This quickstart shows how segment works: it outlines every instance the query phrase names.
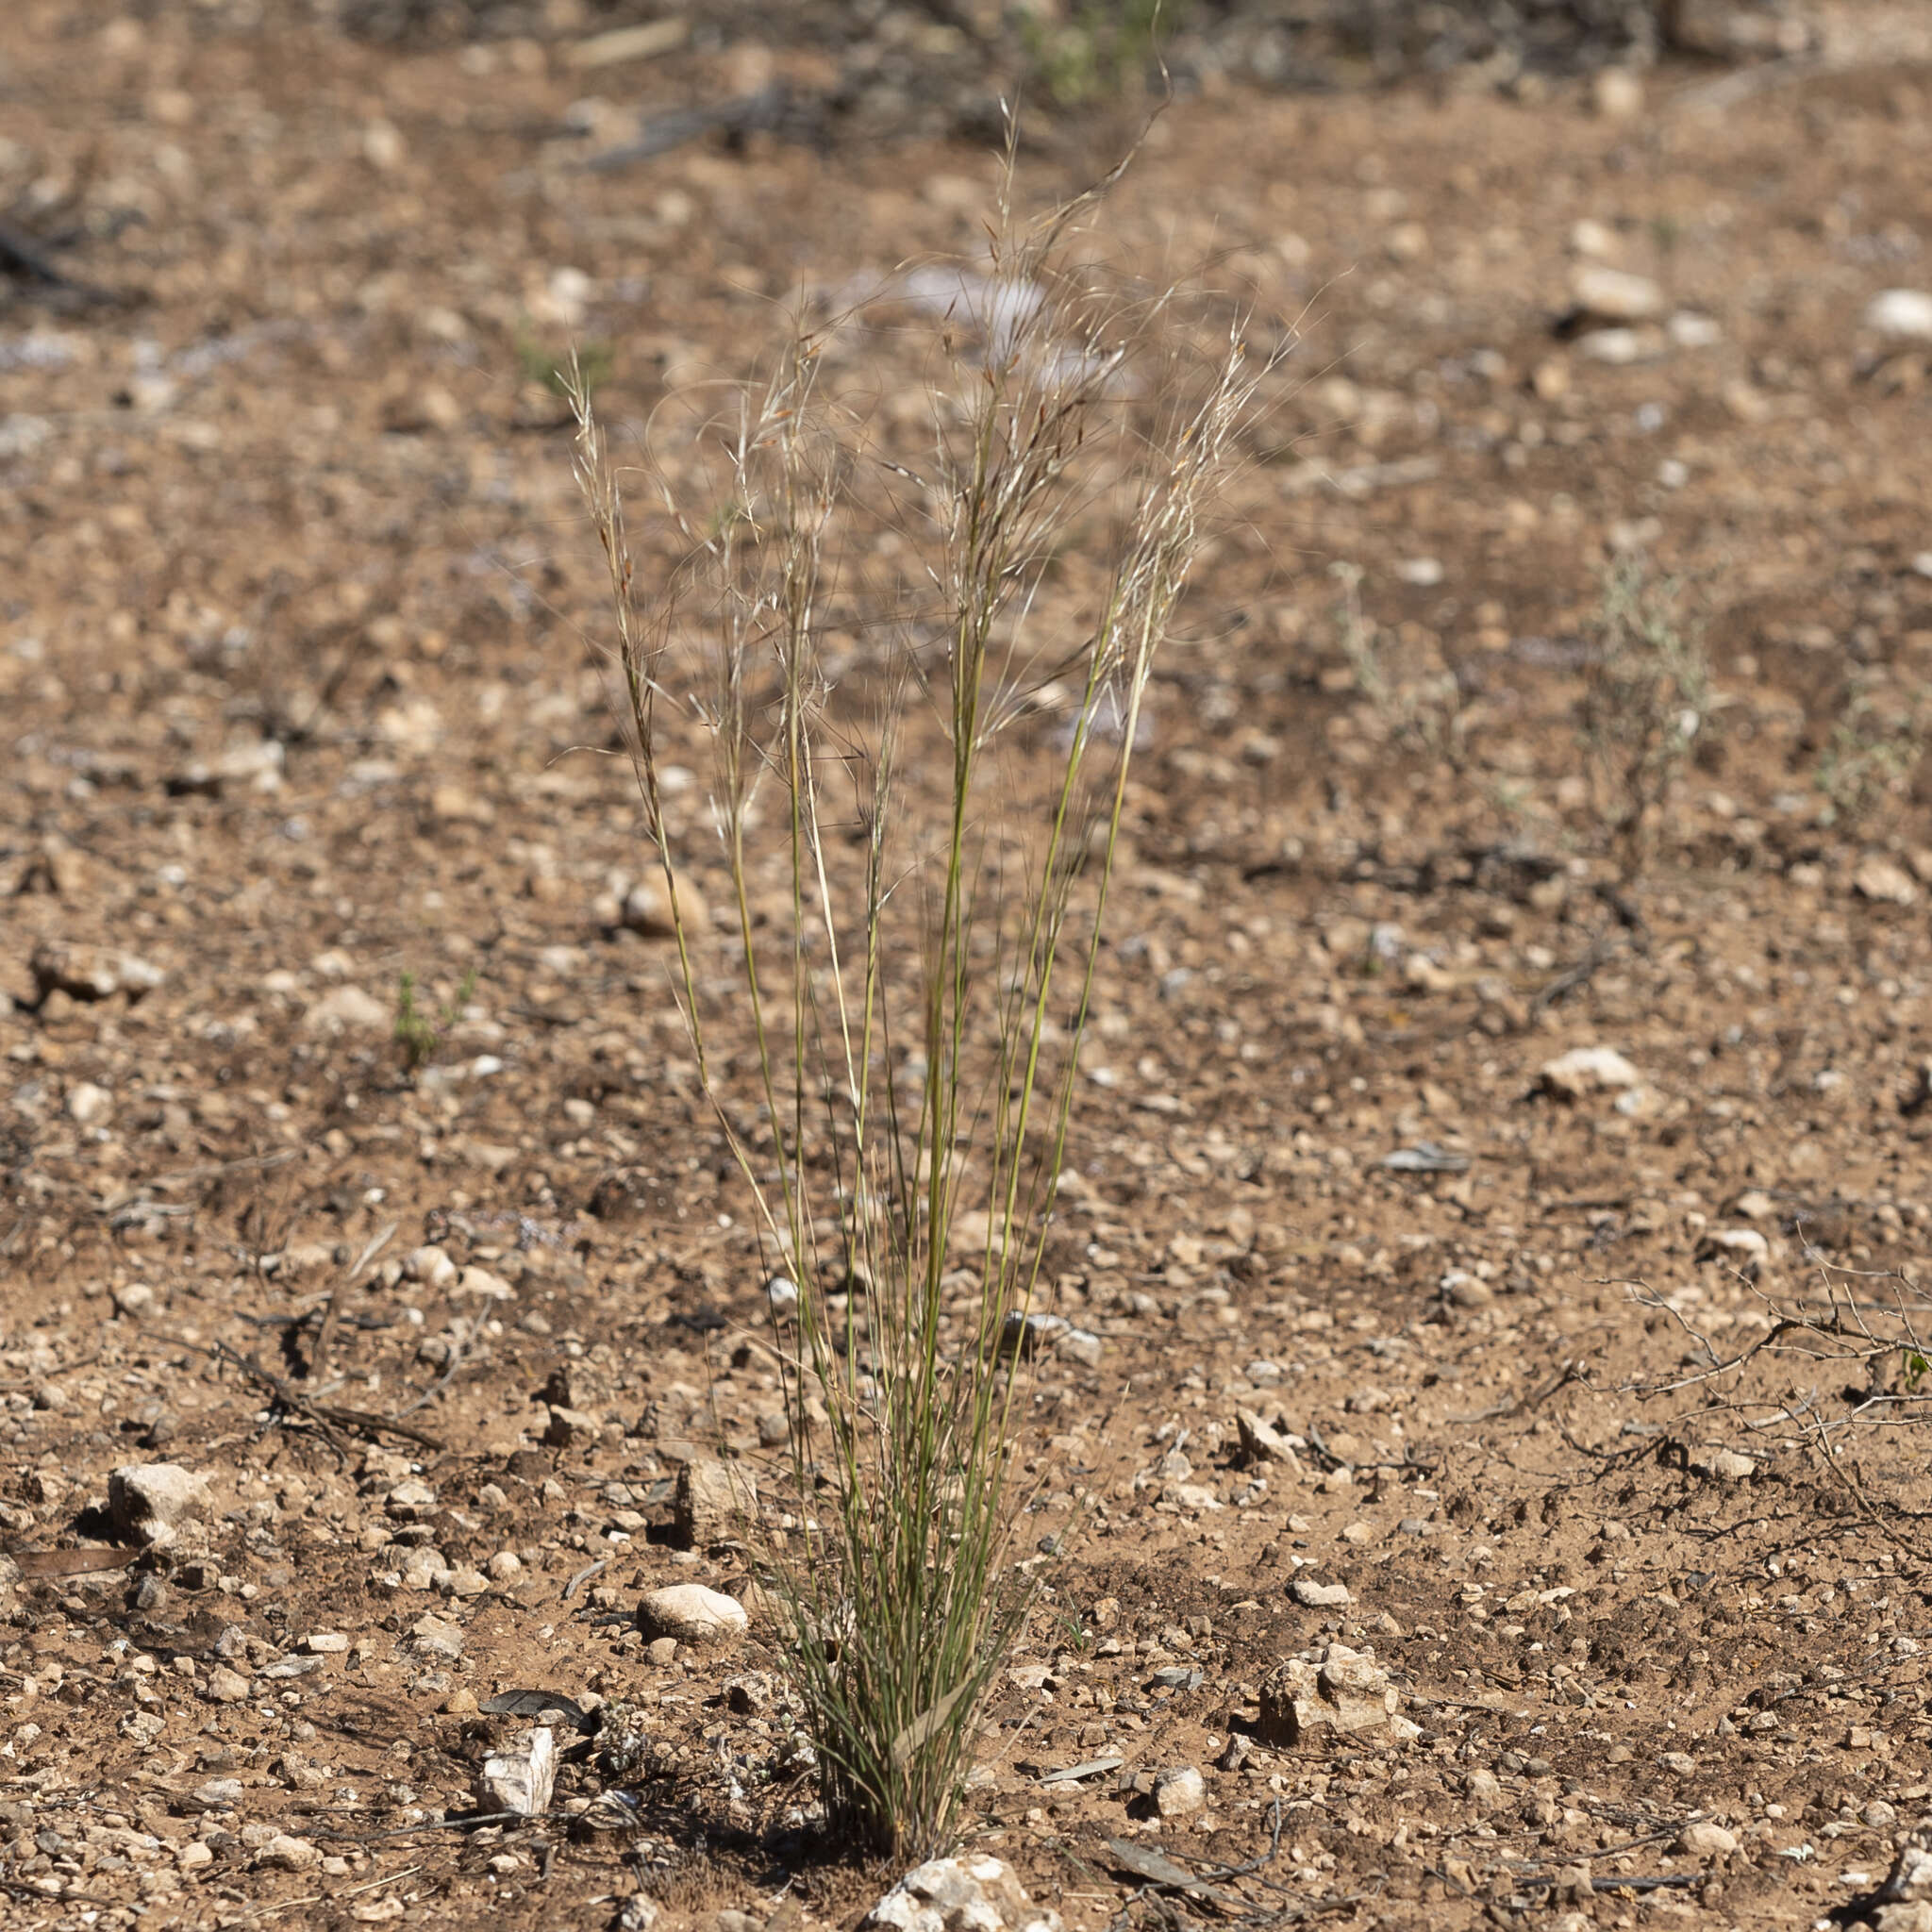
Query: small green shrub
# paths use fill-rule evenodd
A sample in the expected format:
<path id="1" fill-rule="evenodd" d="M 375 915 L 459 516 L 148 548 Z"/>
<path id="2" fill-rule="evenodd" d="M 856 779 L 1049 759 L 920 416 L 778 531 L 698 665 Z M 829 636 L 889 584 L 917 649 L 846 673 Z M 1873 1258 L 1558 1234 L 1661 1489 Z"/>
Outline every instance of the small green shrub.
<path id="1" fill-rule="evenodd" d="M 416 976 L 407 970 L 399 974 L 391 1038 L 403 1054 L 405 1072 L 413 1074 L 430 1061 L 474 995 L 477 975 L 473 968 L 464 974 L 453 1000 L 441 1007 L 433 1017 L 419 1006 Z"/>
<path id="2" fill-rule="evenodd" d="M 1925 735 L 1923 694 L 1917 694 L 1902 707 L 1886 708 L 1872 691 L 1853 690 L 1813 770 L 1813 783 L 1824 802 L 1819 817 L 1824 824 L 1847 826 L 1866 820 L 1907 789 L 1924 757 Z"/>
<path id="3" fill-rule="evenodd" d="M 1577 738 L 1595 788 L 1599 812 L 1625 884 L 1641 874 L 1654 855 L 1662 818 L 1711 708 L 1709 667 L 1699 631 L 1679 616 L 1680 586 L 1673 580 L 1653 578 L 1643 558 L 1633 554 L 1621 557 L 1607 570 L 1582 694 L 1575 714 Z"/>
<path id="4" fill-rule="evenodd" d="M 1080 0 L 1064 20 L 1052 19 L 1042 10 L 1024 9 L 1018 22 L 1029 71 L 1055 104 L 1067 108 L 1119 95 L 1156 59 L 1158 41 L 1185 11 L 1189 0 Z"/>

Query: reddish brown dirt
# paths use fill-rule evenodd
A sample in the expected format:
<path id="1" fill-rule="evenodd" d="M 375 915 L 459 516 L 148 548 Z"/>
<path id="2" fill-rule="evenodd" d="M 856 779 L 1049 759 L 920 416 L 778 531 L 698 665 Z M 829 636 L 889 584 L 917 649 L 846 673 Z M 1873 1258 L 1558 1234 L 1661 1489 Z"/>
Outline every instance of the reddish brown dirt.
<path id="1" fill-rule="evenodd" d="M 1029 1447 L 1049 1525 L 1084 1493 L 1085 1522 L 998 1707 L 973 1829 L 1076 1928 L 1152 1916 L 1108 1839 L 1228 1867 L 1250 1922 L 1319 1906 L 1331 1924 L 1807 1925 L 1857 1890 L 1929 1794 L 1927 1490 L 1908 1362 L 1810 1331 L 1726 1378 L 1699 1373 L 1770 1335 L 1777 1311 L 1885 1302 L 1924 1261 L 1932 828 L 1915 740 L 1834 816 L 1820 767 L 1923 716 L 1932 653 L 1929 352 L 1862 331 L 1873 294 L 1932 280 L 1932 67 L 1891 57 L 1699 104 L 1709 74 L 1667 73 L 1627 122 L 1561 87 L 1532 106 L 1455 89 L 1311 102 L 1211 91 L 1164 120 L 1106 219 L 1110 248 L 1145 273 L 1200 261 L 1302 338 L 1163 668 L 1101 989 L 1111 1084 L 1082 1087 L 1061 1291 L 1106 1353 L 1040 1369 Z M 601 1924 L 641 1883 L 673 1924 L 851 1923 L 882 1877 L 799 1858 L 781 1724 L 726 1704 L 726 1678 L 772 1667 L 766 1631 L 732 1658 L 651 1657 L 628 1615 L 653 1582 L 746 1583 L 738 1557 L 670 1547 L 668 1481 L 694 1441 L 749 1441 L 772 1389 L 741 1343 L 763 1307 L 737 1184 L 691 1087 L 660 947 L 597 923 L 608 874 L 641 869 L 634 805 L 581 641 L 604 622 L 556 398 L 520 374 L 519 343 L 608 342 L 613 433 L 769 352 L 779 298 L 974 240 L 992 175 L 976 150 L 692 146 L 601 176 L 538 137 L 587 86 L 551 48 L 380 52 L 312 30 L 235 32 L 36 4 L 6 27 L 6 193 L 82 231 L 61 264 L 142 304 L 77 307 L 22 284 L 1 317 L 0 1357 L 7 1544 L 125 1557 L 105 1515 L 110 1469 L 166 1458 L 209 1478 L 209 1520 L 130 1568 L 0 1584 L 0 1878 L 16 1925 Z M 1703 617 L 1718 693 L 1644 869 L 1620 887 L 1574 725 L 1604 559 L 1641 543 Z M 641 1705 L 657 1736 L 636 1831 L 415 1829 L 468 1806 L 494 1692 L 528 1685 Z M 1274 1664 L 1331 1637 L 1375 1651 L 1422 1736 L 1224 1758 Z M 1613 367 L 1556 338 L 1579 220 L 1718 336 Z M 1460 711 L 1453 763 L 1360 689 L 1339 633 L 1331 562 L 1354 564 L 1403 690 Z M 291 1413 L 238 1357 L 305 1388 L 311 1312 L 389 1223 L 397 1237 L 344 1294 L 321 1401 L 416 1425 L 427 1443 Z M 142 997 L 38 993 L 45 947 L 131 952 L 161 976 Z M 436 1009 L 475 977 L 429 1066 L 408 1075 L 388 1033 L 403 972 Z M 1588 1044 L 1625 1054 L 1641 1086 L 1568 1102 L 1538 1091 L 1543 1063 Z M 396 1279 L 390 1261 L 429 1236 L 504 1287 L 498 1304 Z M 1207 1811 L 1143 1823 L 1132 1777 L 1201 1766 Z M 1056 133 L 1026 169 L 1039 198 L 1079 184 L 1097 152 Z M 1241 1465 L 1238 1408 L 1302 1440 L 1292 1464 Z M 1465 1172 L 1419 1176 L 1381 1163 L 1422 1141 L 1468 1158 Z M 1131 1788 L 1036 1779 L 1117 1748 Z M 1768 1243 L 1754 1283 L 1706 1238 L 1744 1227 Z M 1553 1897 L 1553 1874 L 1671 1881 Z M 1348 1606 L 1303 1608 L 1294 1578 L 1347 1584 Z M 460 1657 L 425 1649 L 425 1613 L 453 1626 Z M 545 1397 L 583 1415 L 546 1442 Z"/>

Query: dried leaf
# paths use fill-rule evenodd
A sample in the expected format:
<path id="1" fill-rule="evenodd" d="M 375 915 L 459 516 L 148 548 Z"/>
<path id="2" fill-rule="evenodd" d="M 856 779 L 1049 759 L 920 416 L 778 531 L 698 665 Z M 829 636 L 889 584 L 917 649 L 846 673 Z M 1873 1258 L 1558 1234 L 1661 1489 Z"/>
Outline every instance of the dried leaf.
<path id="1" fill-rule="evenodd" d="M 535 1718 L 547 1711 L 559 1711 L 580 1729 L 587 1728 L 590 1714 L 572 1698 L 561 1693 L 539 1690 L 519 1690 L 505 1692 L 490 1699 L 478 1707 L 486 1714 Z"/>
<path id="2" fill-rule="evenodd" d="M 970 1687 L 961 1683 L 904 1729 L 892 1744 L 891 1755 L 894 1765 L 903 1767 L 915 1752 L 944 1724 Z"/>
<path id="3" fill-rule="evenodd" d="M 5 1552 L 19 1567 L 24 1577 L 31 1579 L 61 1577 L 120 1570 L 131 1563 L 141 1552 L 134 1550 L 116 1550 L 106 1548 L 68 1548 L 50 1550 L 31 1550 L 10 1549 Z"/>

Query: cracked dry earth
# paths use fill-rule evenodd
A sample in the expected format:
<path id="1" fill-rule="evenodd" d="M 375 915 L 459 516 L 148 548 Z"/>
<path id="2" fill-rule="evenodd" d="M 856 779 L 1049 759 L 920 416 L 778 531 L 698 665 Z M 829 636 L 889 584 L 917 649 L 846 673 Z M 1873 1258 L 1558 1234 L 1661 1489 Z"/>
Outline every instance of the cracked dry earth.
<path id="1" fill-rule="evenodd" d="M 1924 1257 L 1932 832 L 1915 740 L 1932 658 L 1927 344 L 1868 324 L 1874 296 L 1932 280 L 1932 68 L 1857 36 L 1913 8 L 1827 15 L 1846 58 L 1725 92 L 1687 68 L 1598 111 L 1581 86 L 1520 104 L 1447 85 L 1316 101 L 1212 87 L 1172 109 L 1105 217 L 1108 248 L 1152 273 L 1209 257 L 1270 327 L 1301 326 L 1157 688 L 1053 1259 L 1060 1308 L 1089 1338 L 1027 1370 L 1028 1546 L 1078 1520 L 995 1703 L 970 1826 L 1066 1924 L 1807 1926 L 1870 1890 L 1932 1794 L 1925 1460 L 1905 1326 Z M 895 1875 L 814 1857 L 800 1829 L 811 1792 L 764 1621 L 721 1646 L 648 1634 L 638 1602 L 666 1584 L 757 1597 L 685 1469 L 760 1450 L 764 1280 L 668 993 L 663 942 L 623 923 L 637 817 L 581 639 L 603 620 L 556 398 L 525 374 L 570 335 L 609 345 L 602 410 L 619 438 L 768 351 L 776 300 L 974 240 L 992 174 L 977 150 L 687 146 L 625 172 L 577 173 L 566 39 L 379 53 L 305 22 L 33 1 L 8 10 L 0 173 L 79 283 L 145 296 L 125 307 L 17 281 L 0 316 L 0 1919 L 24 1927 L 641 1924 L 849 1926 Z M 1620 885 L 1574 728 L 1604 559 L 1644 549 L 1704 616 L 1715 691 L 1649 863 Z M 460 1829 L 481 1770 L 550 1699 L 566 1715 L 553 1816 Z M 1611 346 L 1552 329 L 1584 266 L 1641 275 L 1662 301 Z M 593 82 L 620 103 L 722 94 L 748 55 L 691 50 Z M 1325 1655 L 1381 1713 L 1298 1731 L 1278 1709 L 1283 1667 Z M 1395 694 L 1363 689 L 1326 566 L 1351 564 Z M 1099 154 L 1055 131 L 1025 160 L 1038 198 L 1088 179 Z M 404 972 L 441 1038 L 412 1074 L 390 1037 Z M 922 375 L 879 330 L 843 366 L 893 397 Z M 1407 725 L 1453 705 L 1453 761 Z M 1820 785 L 1870 750 L 1871 786 Z"/>

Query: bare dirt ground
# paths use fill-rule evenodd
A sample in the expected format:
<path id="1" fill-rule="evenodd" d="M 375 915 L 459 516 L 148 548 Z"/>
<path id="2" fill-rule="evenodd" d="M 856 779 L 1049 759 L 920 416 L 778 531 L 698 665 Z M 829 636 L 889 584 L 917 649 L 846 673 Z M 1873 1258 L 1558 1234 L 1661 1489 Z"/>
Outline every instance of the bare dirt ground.
<path id="1" fill-rule="evenodd" d="M 1924 1265 L 1932 824 L 1916 751 L 1932 657 L 1932 347 L 1865 327 L 1874 294 L 1932 284 L 1932 52 L 1894 37 L 1882 57 L 1760 72 L 1666 68 L 1626 117 L 1566 82 L 1522 102 L 1447 83 L 1315 101 L 1211 85 L 1168 114 L 1106 218 L 1110 248 L 1151 274 L 1204 263 L 1301 337 L 1158 687 L 1058 1255 L 1061 1303 L 1104 1348 L 1039 1366 L 1027 1447 L 1046 1525 L 1086 1507 L 999 1704 L 974 1827 L 1067 1923 L 1800 1926 L 1847 1903 L 1932 1793 L 1927 1486 L 1910 1354 L 1866 1349 L 1857 1323 Z M 112 304 L 16 276 L 0 321 L 0 1411 L 8 1578 L 0 1587 L 0 1919 L 24 1926 L 604 1924 L 641 1887 L 671 1926 L 850 1924 L 890 1877 L 811 1857 L 765 1629 L 724 1657 L 645 1645 L 638 1593 L 673 1579 L 746 1589 L 741 1550 L 677 1547 L 671 1484 L 694 1449 L 758 1442 L 762 1283 L 738 1191 L 692 1083 L 659 942 L 609 923 L 612 874 L 641 874 L 634 804 L 582 641 L 603 619 L 558 401 L 532 374 L 572 336 L 609 346 L 601 406 L 616 435 L 769 351 L 783 298 L 975 241 L 993 175 L 979 148 L 697 142 L 608 174 L 575 166 L 615 112 L 759 85 L 774 63 L 741 47 L 586 75 L 538 41 L 402 49 L 166 9 L 21 4 L 0 30 L 0 190 Z M 1651 861 L 1620 882 L 1574 729 L 1605 559 L 1642 549 L 1705 619 L 1716 689 Z M 648 1743 L 621 1770 L 590 1740 L 558 1787 L 575 1822 L 456 1830 L 491 1742 L 519 1722 L 478 1707 L 520 1688 L 630 1705 Z M 1374 1652 L 1421 1731 L 1274 1747 L 1254 1738 L 1266 1674 L 1328 1640 Z M 154 1550 L 116 1531 L 108 1473 L 163 1460 L 207 1478 L 207 1507 Z M 1619 362 L 1553 326 L 1591 258 L 1662 288 Z M 1078 187 L 1112 136 L 1047 130 L 1025 161 L 1030 195 Z M 1397 690 L 1377 699 L 1346 651 L 1332 563 L 1350 564 Z M 1636 1084 L 1561 1098 L 1538 1075 L 1569 1048 L 1621 1052 Z M 390 1036 L 404 972 L 443 1038 L 412 1074 Z M 1191 1893 L 1135 1873 L 1123 1843 L 1198 1871 L 1262 1864 Z M 1160 1817 L 1150 1779 L 1195 1766 L 1206 1807 Z M 1845 17 L 1844 32 L 1910 29 L 1906 7 Z"/>

